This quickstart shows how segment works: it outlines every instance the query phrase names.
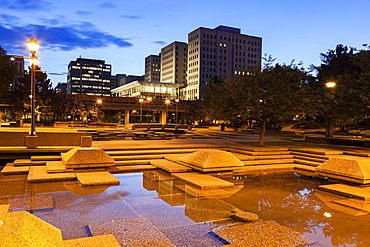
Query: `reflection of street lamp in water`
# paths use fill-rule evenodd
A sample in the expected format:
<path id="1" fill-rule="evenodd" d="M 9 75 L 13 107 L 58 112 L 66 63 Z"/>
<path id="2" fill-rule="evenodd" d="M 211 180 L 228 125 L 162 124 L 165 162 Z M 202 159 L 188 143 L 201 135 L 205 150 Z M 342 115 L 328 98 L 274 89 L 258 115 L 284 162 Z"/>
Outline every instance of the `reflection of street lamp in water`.
<path id="1" fill-rule="evenodd" d="M 28 48 L 31 53 L 31 58 L 30 56 L 31 62 L 31 96 L 30 94 L 31 102 L 31 125 L 30 136 L 35 136 L 35 93 L 36 89 L 35 80 L 35 65 L 37 65 L 38 59 L 35 54 L 38 50 L 40 46 L 38 42 L 36 41 L 34 37 L 32 37 L 26 44 Z"/>

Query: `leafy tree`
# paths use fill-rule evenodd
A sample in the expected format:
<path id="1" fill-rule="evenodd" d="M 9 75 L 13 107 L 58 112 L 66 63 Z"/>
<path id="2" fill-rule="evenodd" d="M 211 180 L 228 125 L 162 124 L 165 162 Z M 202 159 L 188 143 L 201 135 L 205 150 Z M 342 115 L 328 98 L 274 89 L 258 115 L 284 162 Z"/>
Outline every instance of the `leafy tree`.
<path id="1" fill-rule="evenodd" d="M 43 115 L 51 114 L 50 105 L 51 102 L 55 93 L 53 91 L 51 81 L 47 77 L 46 73 L 42 72 L 40 67 L 36 65 L 36 70 L 35 77 L 36 85 L 35 100 L 36 111 Z M 10 102 L 13 106 L 13 110 L 15 114 L 20 115 L 30 112 L 30 100 L 29 96 L 31 93 L 31 86 L 30 71 L 25 71 L 19 79 L 19 83 L 11 94 Z"/>
<path id="2" fill-rule="evenodd" d="M 0 96 L 4 96 L 8 94 L 9 90 L 9 86 L 14 80 L 17 74 L 17 70 L 15 66 L 11 66 L 8 55 L 7 57 L 6 55 L 6 51 L 0 46 Z"/>
<path id="3" fill-rule="evenodd" d="M 51 111 L 54 113 L 56 118 L 60 120 L 65 120 L 66 116 L 71 116 L 74 118 L 76 117 L 83 118 L 87 116 L 88 112 L 85 105 L 82 101 L 78 100 L 70 95 L 66 94 L 55 94 L 51 102 L 50 101 Z"/>
<path id="4" fill-rule="evenodd" d="M 321 54 L 322 64 L 316 68 L 318 72 L 318 79 L 322 84 L 324 89 L 324 83 L 331 81 L 335 81 L 336 85 L 332 90 L 322 89 L 327 92 L 326 99 L 326 106 L 323 108 L 329 117 L 326 127 L 326 136 L 333 136 L 332 130 L 335 122 L 342 129 L 346 126 L 355 124 L 362 120 L 370 114 L 369 108 L 370 104 L 370 97 L 369 93 L 370 85 L 369 75 L 370 71 L 370 58 L 368 49 L 357 51 L 356 49 L 341 45 L 337 45 L 336 50 L 330 50 L 325 54 Z"/>
<path id="5" fill-rule="evenodd" d="M 255 68 L 248 72 L 243 71 L 228 81 L 223 82 L 215 81 L 211 82 L 205 93 L 204 103 L 204 107 L 206 111 L 211 117 L 215 117 L 232 122 L 237 118 L 241 119 L 245 123 L 246 118 L 252 118 L 261 122 L 261 131 L 259 145 L 263 147 L 267 123 L 276 123 L 277 121 L 292 120 L 297 114 L 301 113 L 307 108 L 304 104 L 308 101 L 307 94 L 304 90 L 310 79 L 303 67 L 292 63 L 288 65 L 284 64 L 283 65 L 277 64 L 273 65 L 274 59 L 268 57 L 262 70 Z"/>

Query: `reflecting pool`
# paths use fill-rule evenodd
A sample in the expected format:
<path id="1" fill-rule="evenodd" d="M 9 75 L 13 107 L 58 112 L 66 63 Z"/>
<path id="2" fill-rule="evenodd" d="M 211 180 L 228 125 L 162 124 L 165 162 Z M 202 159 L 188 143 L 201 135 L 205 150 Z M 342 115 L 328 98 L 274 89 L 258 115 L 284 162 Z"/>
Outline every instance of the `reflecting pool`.
<path id="1" fill-rule="evenodd" d="M 229 198 L 196 198 L 184 193 L 184 184 L 162 171 L 156 170 L 142 173 L 120 174 L 115 175 L 121 182 L 119 186 L 106 186 L 80 187 L 77 182 L 25 183 L 25 176 L 0 177 L 0 204 L 10 204 L 11 211 L 25 210 L 61 229 L 65 240 L 91 236 L 93 231 L 99 231 L 102 225 L 114 230 L 114 224 L 123 220 L 132 219 L 146 219 L 158 229 L 177 246 L 221 246 L 226 244 L 208 233 L 212 228 L 227 223 L 232 212 L 238 209 L 258 214 L 261 220 L 270 220 L 303 234 L 316 241 L 315 246 L 366 246 L 370 241 L 370 219 L 368 206 L 365 202 L 357 201 L 353 198 L 347 198 L 322 192 L 317 189 L 319 185 L 327 184 L 327 181 L 294 173 L 257 176 L 226 176 L 220 177 L 243 187 Z M 331 200 L 334 196 L 336 204 Z"/>

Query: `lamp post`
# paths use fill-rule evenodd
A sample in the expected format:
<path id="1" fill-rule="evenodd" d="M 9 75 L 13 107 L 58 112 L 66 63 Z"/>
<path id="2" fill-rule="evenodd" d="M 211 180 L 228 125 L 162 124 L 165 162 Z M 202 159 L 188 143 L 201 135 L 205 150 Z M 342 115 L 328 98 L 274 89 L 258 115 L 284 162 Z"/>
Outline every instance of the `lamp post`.
<path id="1" fill-rule="evenodd" d="M 142 98 L 139 99 L 140 107 L 140 124 L 142 124 L 142 104 L 144 101 L 144 99 Z"/>
<path id="2" fill-rule="evenodd" d="M 176 121 L 175 122 L 177 126 L 178 123 L 178 105 L 180 101 L 179 99 L 175 99 L 176 105 L 176 114 L 175 118 L 176 116 Z"/>
<path id="3" fill-rule="evenodd" d="M 97 99 L 96 102 L 98 107 L 97 118 L 98 123 L 100 120 L 100 114 L 101 106 L 103 102 L 103 100 L 101 99 Z"/>
<path id="4" fill-rule="evenodd" d="M 31 93 L 30 97 L 31 101 L 31 125 L 30 136 L 35 136 L 35 93 L 36 89 L 35 80 L 35 71 L 38 59 L 35 54 L 38 50 L 40 46 L 38 42 L 36 41 L 34 37 L 32 37 L 26 44 L 28 48 L 31 53 L 31 58 L 30 56 L 31 62 Z"/>
<path id="5" fill-rule="evenodd" d="M 147 100 L 149 105 L 148 118 L 148 125 L 150 123 L 151 115 L 151 110 L 150 112 L 151 108 L 151 105 L 152 97 L 147 97 L 146 100 Z"/>
<path id="6" fill-rule="evenodd" d="M 329 109 L 326 114 L 326 123 L 325 136 L 328 137 L 333 137 L 333 127 L 332 110 L 332 105 L 333 89 L 336 85 L 336 83 L 331 81 L 325 84 L 327 88 L 328 88 L 330 92 L 329 99 Z"/>
<path id="7" fill-rule="evenodd" d="M 170 103 L 171 102 L 170 99 L 166 99 L 165 101 L 166 107 L 166 125 L 168 122 L 168 106 Z"/>

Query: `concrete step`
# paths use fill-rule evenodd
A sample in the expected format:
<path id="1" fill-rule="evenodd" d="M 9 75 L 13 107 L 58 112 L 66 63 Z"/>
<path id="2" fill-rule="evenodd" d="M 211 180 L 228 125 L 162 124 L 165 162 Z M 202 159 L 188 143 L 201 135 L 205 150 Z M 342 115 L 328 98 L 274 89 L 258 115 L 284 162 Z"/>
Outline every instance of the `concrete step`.
<path id="1" fill-rule="evenodd" d="M 289 151 L 268 151 L 258 152 L 252 151 L 236 150 L 232 150 L 232 152 L 243 154 L 254 156 L 270 156 L 279 155 L 289 155 L 292 153 Z"/>
<path id="2" fill-rule="evenodd" d="M 109 172 L 107 171 L 102 171 L 100 172 L 90 172 L 82 173 L 84 172 L 75 173 L 77 179 L 81 186 L 87 186 L 106 185 L 119 185 L 120 181 Z"/>
<path id="3" fill-rule="evenodd" d="M 319 159 L 323 159 L 328 160 L 329 158 L 329 157 L 322 154 L 321 155 L 319 154 L 314 154 L 302 152 L 291 151 L 291 154 L 295 156 L 301 156 L 315 158 Z"/>
<path id="4" fill-rule="evenodd" d="M 12 174 L 10 175 L 17 174 L 27 174 L 29 171 L 30 166 L 14 166 L 14 163 L 7 163 L 5 167 L 1 170 L 1 174 Z"/>
<path id="5" fill-rule="evenodd" d="M 107 168 L 105 169 L 111 173 L 121 173 L 138 172 L 142 172 L 150 170 L 155 170 L 158 168 L 154 166 L 149 164 L 144 164 L 146 165 L 132 165 L 116 166 Z"/>
<path id="6" fill-rule="evenodd" d="M 296 164 L 295 167 L 295 169 L 307 171 L 313 172 L 313 174 L 316 170 L 317 169 L 313 166 L 300 164 Z"/>
<path id="7" fill-rule="evenodd" d="M 194 186 L 201 189 L 211 189 L 226 188 L 230 188 L 234 187 L 234 184 L 225 180 L 214 177 L 210 175 L 206 174 L 191 172 L 189 173 L 176 173 L 172 174 L 173 176 L 177 178 L 181 181 Z"/>
<path id="8" fill-rule="evenodd" d="M 13 162 L 14 166 L 35 166 L 46 165 L 46 161 L 33 161 L 30 159 L 17 159 Z"/>
<path id="9" fill-rule="evenodd" d="M 164 157 L 164 155 L 136 155 L 134 156 L 111 156 L 115 161 L 115 162 L 119 161 L 140 160 L 146 160 L 159 159 L 163 159 Z"/>
<path id="10" fill-rule="evenodd" d="M 234 155 L 242 161 L 257 160 L 261 160 L 278 159 L 290 159 L 294 158 L 294 155 L 276 155 L 258 156 L 254 156 L 243 154 L 233 153 Z"/>
<path id="11" fill-rule="evenodd" d="M 239 170 L 234 170 L 233 173 L 235 175 L 254 174 L 263 173 L 284 172 L 288 172 L 294 171 L 295 164 L 294 163 L 290 163 L 288 164 L 271 164 L 260 166 L 256 165 L 254 166 L 246 166 Z"/>
<path id="12" fill-rule="evenodd" d="M 343 151 L 329 149 L 319 148 L 290 148 L 291 151 L 297 152 L 310 154 L 327 155 L 338 155 L 343 154 Z"/>
<path id="13" fill-rule="evenodd" d="M 59 161 L 61 160 L 61 156 L 31 156 L 31 161 Z"/>
<path id="14" fill-rule="evenodd" d="M 295 160 L 293 159 L 271 159 L 267 160 L 257 160 L 245 161 L 241 161 L 243 162 L 245 166 L 258 165 L 278 164 L 283 164 L 294 163 Z"/>
<path id="15" fill-rule="evenodd" d="M 305 160 L 312 161 L 320 163 L 323 163 L 329 159 L 329 157 L 321 158 L 316 158 L 308 156 L 295 155 L 294 158 L 296 159 Z"/>
<path id="16" fill-rule="evenodd" d="M 151 164 L 159 168 L 171 173 L 184 172 L 192 171 L 192 168 L 187 167 L 172 161 L 162 159 L 160 160 L 153 160 L 152 159 Z"/>
<path id="17" fill-rule="evenodd" d="M 139 165 L 149 165 L 151 162 L 151 160 L 147 159 L 149 160 L 129 160 L 115 161 L 114 164 L 116 166 L 122 166 Z"/>
<path id="18" fill-rule="evenodd" d="M 152 149 L 154 150 L 138 150 L 118 151 L 106 151 L 107 154 L 113 157 L 114 156 L 125 156 L 129 155 L 133 156 L 138 155 L 146 155 L 165 154 L 185 153 L 191 153 L 196 151 L 199 149 L 166 149 L 158 150 Z"/>
<path id="19" fill-rule="evenodd" d="M 322 164 L 322 162 L 318 162 L 305 160 L 299 159 L 295 159 L 295 163 L 300 164 L 311 166 L 316 167 Z"/>

